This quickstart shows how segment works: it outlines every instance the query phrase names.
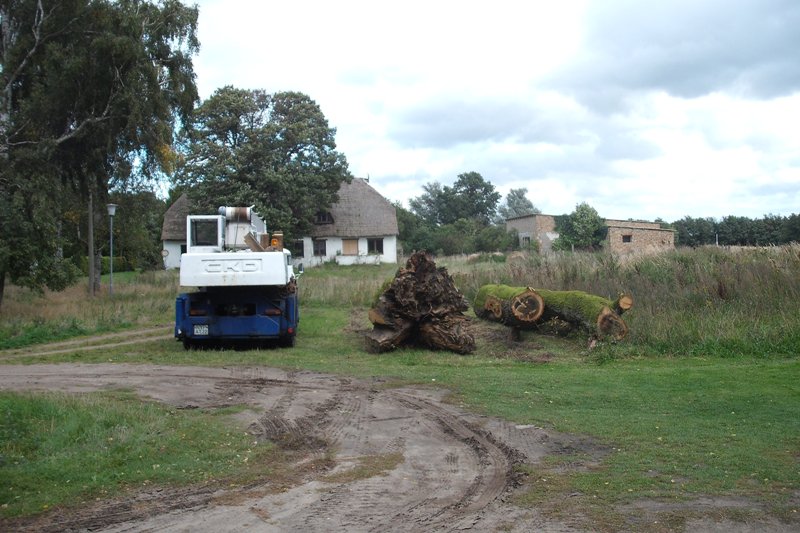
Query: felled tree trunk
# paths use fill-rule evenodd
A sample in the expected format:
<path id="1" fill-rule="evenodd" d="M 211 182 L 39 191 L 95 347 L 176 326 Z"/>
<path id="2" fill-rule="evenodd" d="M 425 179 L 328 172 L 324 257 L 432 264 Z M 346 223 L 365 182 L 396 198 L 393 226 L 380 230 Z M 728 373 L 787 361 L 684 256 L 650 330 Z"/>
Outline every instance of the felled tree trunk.
<path id="1" fill-rule="evenodd" d="M 404 268 L 399 269 L 395 277 L 370 310 L 368 316 L 374 327 L 372 331 L 365 335 L 368 348 L 373 351 L 382 352 L 407 344 L 419 343 L 438 349 L 444 349 L 462 353 L 469 353 L 475 349 L 475 341 L 469 330 L 469 319 L 462 314 L 468 307 L 468 302 L 456 287 L 446 268 L 437 268 L 429 255 L 424 252 L 417 252 L 409 258 Z"/>
<path id="2" fill-rule="evenodd" d="M 485 285 L 479 291 L 474 304 L 476 315 L 482 318 L 494 319 L 512 327 L 523 329 L 534 329 L 563 334 L 579 329 L 583 330 L 599 338 L 623 339 L 628 334 L 628 328 L 620 315 L 633 306 L 633 299 L 628 295 L 623 295 L 615 301 L 580 291 L 556 291 L 523 287 L 512 287 L 501 285 Z M 513 312 L 513 298 L 531 292 L 537 294 L 543 302 L 543 311 L 535 320 L 520 320 Z M 503 310 L 498 320 L 495 310 L 499 306 L 495 300 L 499 300 L 501 310 L 509 309 L 513 318 L 509 319 Z"/>
<path id="3" fill-rule="evenodd" d="M 478 317 L 503 323 L 508 326 L 524 328 L 534 325 L 544 312 L 544 302 L 541 296 L 534 290 L 528 287 L 512 287 L 504 285 L 484 285 L 479 291 L 475 300 L 474 310 Z"/>

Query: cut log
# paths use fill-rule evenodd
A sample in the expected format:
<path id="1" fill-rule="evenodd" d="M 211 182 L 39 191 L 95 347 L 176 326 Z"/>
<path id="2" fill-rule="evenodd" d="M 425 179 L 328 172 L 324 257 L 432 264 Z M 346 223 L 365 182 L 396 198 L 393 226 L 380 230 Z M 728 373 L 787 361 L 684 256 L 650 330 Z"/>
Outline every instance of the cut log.
<path id="1" fill-rule="evenodd" d="M 526 327 L 533 326 L 540 318 L 544 310 L 544 303 L 542 297 L 534 290 L 528 287 L 512 287 L 504 285 L 484 285 L 479 291 L 475 300 L 474 310 L 477 316 L 500 322 L 511 327 Z"/>
<path id="2" fill-rule="evenodd" d="M 632 296 L 622 293 L 614 303 L 613 309 L 618 315 L 622 314 L 633 307 L 633 300 Z"/>
<path id="3" fill-rule="evenodd" d="M 545 311 L 542 316 L 543 321 L 556 317 L 573 324 L 601 338 L 611 337 L 615 340 L 622 340 L 628 333 L 628 327 L 622 319 L 613 309 L 616 304 L 609 299 L 579 291 L 555 291 L 540 289 L 539 293 L 545 301 Z"/>
<path id="4" fill-rule="evenodd" d="M 632 307 L 633 299 L 627 295 L 623 295 L 615 301 L 580 291 L 555 291 L 525 287 L 512 287 L 501 285 L 485 285 L 479 290 L 474 303 L 474 308 L 477 316 L 491 320 L 496 316 L 492 310 L 496 305 L 495 299 L 500 300 L 502 309 L 500 321 L 507 325 L 523 329 L 530 329 L 563 334 L 575 329 L 581 329 L 600 338 L 611 338 L 621 341 L 628 333 L 628 328 L 619 314 Z M 539 316 L 532 313 L 526 316 L 524 311 L 536 307 L 530 294 L 535 294 L 543 302 Z M 515 308 L 512 303 L 517 296 L 523 296 L 523 301 Z M 533 321 L 529 318 L 533 316 L 537 316 Z"/>

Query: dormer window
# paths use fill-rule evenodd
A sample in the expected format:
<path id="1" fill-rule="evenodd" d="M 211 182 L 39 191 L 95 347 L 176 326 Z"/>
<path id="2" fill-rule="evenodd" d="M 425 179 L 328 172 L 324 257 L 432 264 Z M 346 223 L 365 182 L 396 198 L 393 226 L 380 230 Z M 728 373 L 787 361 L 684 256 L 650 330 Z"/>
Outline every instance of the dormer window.
<path id="1" fill-rule="evenodd" d="M 319 211 L 315 216 L 314 223 L 318 225 L 329 224 L 333 224 L 334 222 L 333 218 L 330 212 L 324 211 Z"/>

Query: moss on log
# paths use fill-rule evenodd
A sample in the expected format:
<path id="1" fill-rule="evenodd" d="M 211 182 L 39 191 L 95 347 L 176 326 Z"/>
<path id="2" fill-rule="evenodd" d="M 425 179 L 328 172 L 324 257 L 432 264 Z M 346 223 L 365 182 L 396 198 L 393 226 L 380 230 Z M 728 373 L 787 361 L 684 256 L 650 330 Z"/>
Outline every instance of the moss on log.
<path id="1" fill-rule="evenodd" d="M 615 301 L 581 291 L 558 291 L 501 285 L 484 285 L 478 292 L 474 302 L 474 308 L 477 316 L 491 320 L 497 320 L 495 310 L 499 299 L 503 311 L 500 321 L 507 325 L 524 329 L 540 329 L 548 330 L 547 324 L 556 322 L 560 324 L 559 331 L 564 332 L 564 322 L 574 328 L 579 328 L 599 337 L 610 337 L 619 341 L 627 335 L 628 327 L 620 317 L 620 312 L 632 308 L 633 299 L 625 294 Z M 521 295 L 533 293 L 543 300 L 542 312 L 533 320 L 520 320 L 518 314 L 513 313 L 511 302 Z M 506 315 L 507 307 L 514 318 L 509 320 Z"/>
<path id="2" fill-rule="evenodd" d="M 512 287 L 504 285 L 484 285 L 479 291 L 476 297 L 474 308 L 477 316 L 502 323 L 512 327 L 524 327 L 533 325 L 540 317 L 544 310 L 544 304 L 542 298 L 535 290 L 525 287 Z"/>

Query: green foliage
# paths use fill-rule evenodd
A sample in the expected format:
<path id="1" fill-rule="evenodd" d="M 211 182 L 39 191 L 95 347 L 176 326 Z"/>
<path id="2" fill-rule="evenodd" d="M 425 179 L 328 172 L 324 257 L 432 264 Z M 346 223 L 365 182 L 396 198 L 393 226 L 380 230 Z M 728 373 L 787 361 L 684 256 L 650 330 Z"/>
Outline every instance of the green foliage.
<path id="1" fill-rule="evenodd" d="M 218 90 L 198 107 L 183 134 L 183 159 L 175 178 L 176 185 L 187 190 L 195 205 L 210 212 L 220 205 L 253 205 L 273 229 L 283 229 L 287 239 L 308 233 L 317 213 L 328 209 L 337 199 L 336 195 L 342 182 L 348 182 L 352 179 L 344 155 L 336 151 L 335 129 L 330 127 L 319 106 L 306 95 L 298 92 L 281 92 L 270 95 L 261 90 L 247 90 L 226 86 Z"/>
<path id="2" fill-rule="evenodd" d="M 3 38 L 1 43 L 0 96 L 0 157 L 0 214 L 3 230 L 0 236 L 0 289 L 7 275 L 12 282 L 31 287 L 61 289 L 75 278 L 69 262 L 62 260 L 61 205 L 78 191 L 82 204 L 88 192 L 94 192 L 96 199 L 106 197 L 109 186 L 130 181 L 132 177 L 152 177 L 162 170 L 169 171 L 172 163 L 172 135 L 176 120 L 187 117 L 197 97 L 191 56 L 199 49 L 196 37 L 197 9 L 172 0 L 157 3 L 145 1 L 70 0 L 43 4 L 34 0 L 23 0 L 0 4 L 0 18 L 3 22 Z"/>
<path id="3" fill-rule="evenodd" d="M 411 211 L 433 226 L 453 224 L 462 219 L 469 220 L 475 220 L 486 226 L 493 217 L 500 195 L 495 190 L 493 185 L 476 172 L 460 173 L 453 186 L 441 186 L 437 181 L 423 186 L 424 193 L 420 196 L 410 200 Z"/>
<path id="4" fill-rule="evenodd" d="M 787 244 L 793 242 L 800 242 L 800 215 L 795 214 L 785 217 L 769 214 L 759 219 L 752 219 L 740 216 L 725 216 L 719 221 L 709 218 L 694 218 L 687 216 L 671 224 L 677 232 L 676 237 L 676 244 L 695 247 L 710 244 L 745 246 L 758 246 Z"/>
<path id="5" fill-rule="evenodd" d="M 505 199 L 498 208 L 497 224 L 504 223 L 505 220 L 526 215 L 536 214 L 540 214 L 541 210 L 535 206 L 527 197 L 528 188 L 510 189 Z"/>
<path id="6" fill-rule="evenodd" d="M 553 242 L 553 248 L 557 250 L 568 250 L 572 249 L 585 250 L 591 250 L 598 249 L 605 238 L 607 229 L 604 222 L 595 209 L 583 201 L 570 215 L 556 218 L 556 229 L 559 233 L 559 237 Z"/>

